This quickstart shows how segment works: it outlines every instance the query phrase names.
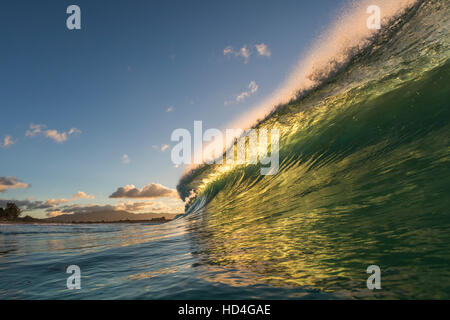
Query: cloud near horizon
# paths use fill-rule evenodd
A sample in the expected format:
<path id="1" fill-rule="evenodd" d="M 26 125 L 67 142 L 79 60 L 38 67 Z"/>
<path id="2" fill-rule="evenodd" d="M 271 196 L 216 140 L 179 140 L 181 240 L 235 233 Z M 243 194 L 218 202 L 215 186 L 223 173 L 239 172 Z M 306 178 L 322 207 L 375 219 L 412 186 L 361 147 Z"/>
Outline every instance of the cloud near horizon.
<path id="1" fill-rule="evenodd" d="M 49 199 L 45 201 L 28 199 L 29 200 L 22 200 L 0 199 L 0 207 L 6 207 L 7 203 L 12 202 L 16 204 L 20 208 L 24 211 L 46 210 L 48 212 L 55 212 L 60 210 L 59 206 L 63 204 L 67 204 L 72 201 L 79 199 L 94 199 L 95 197 L 79 190 L 71 199 L 63 199 L 65 198 L 57 199 Z M 0 177 L 0 188 L 1 186 L 1 182 L 4 177 Z"/>
<path id="2" fill-rule="evenodd" d="M 133 185 L 128 185 L 124 187 L 120 187 L 113 193 L 108 198 L 136 198 L 145 199 L 158 198 L 175 197 L 179 196 L 175 189 L 170 189 L 160 184 L 150 183 L 141 189 L 137 188 Z"/>
<path id="3" fill-rule="evenodd" d="M 50 208 L 45 211 L 47 211 L 46 216 L 50 218 L 55 217 L 66 214 L 88 213 L 92 213 L 106 211 L 115 211 L 115 207 L 111 205 L 101 205 L 91 204 L 89 205 L 82 206 L 78 205 L 68 205 L 61 208 Z"/>
<path id="4" fill-rule="evenodd" d="M 17 206 L 25 211 L 29 211 L 43 209 L 49 209 L 53 207 L 53 205 L 47 204 L 46 203 L 42 201 L 24 200 L 12 200 L 0 199 L 0 207 L 6 207 L 7 203 L 12 202 L 16 204 Z"/>
<path id="5" fill-rule="evenodd" d="M 49 199 L 45 201 L 45 204 L 53 207 L 54 208 L 62 204 L 65 204 L 75 200 L 82 199 L 92 199 L 96 198 L 92 195 L 89 195 L 86 193 L 82 191 L 78 191 L 72 198 L 68 199 L 63 198 L 59 199 Z"/>
<path id="6" fill-rule="evenodd" d="M 119 210 L 131 212 L 135 213 L 138 212 L 146 212 L 150 211 L 156 213 L 154 212 L 175 213 L 179 213 L 184 212 L 184 206 L 177 205 L 176 207 L 167 205 L 160 201 L 149 201 L 137 202 L 129 201 L 125 202 L 123 201 L 118 204 L 114 206 L 115 210 Z M 182 211 L 179 211 L 181 207 Z"/>
<path id="7" fill-rule="evenodd" d="M 143 213 L 178 214 L 184 212 L 184 205 L 179 199 L 176 191 L 159 184 L 150 184 L 140 189 L 132 185 L 118 188 L 116 192 L 111 195 L 110 198 L 134 198 L 138 199 L 161 198 L 170 198 L 168 204 L 160 201 L 122 201 L 117 204 L 71 204 L 72 201 L 83 199 L 94 199 L 95 197 L 79 190 L 72 198 L 48 199 L 43 201 L 30 198 L 26 200 L 0 199 L 0 207 L 6 207 L 8 202 L 13 202 L 25 212 L 40 210 L 44 210 L 47 217 L 56 217 L 64 214 L 93 213 L 103 211 L 125 211 L 136 214 Z M 14 177 L 0 177 L 0 186 L 4 188 L 15 188 L 27 185 L 20 182 Z"/>
<path id="8" fill-rule="evenodd" d="M 45 204 L 51 206 L 57 206 L 61 204 L 64 204 L 69 202 L 69 200 L 65 199 L 49 199 L 45 201 Z"/>
<path id="9" fill-rule="evenodd" d="M 70 201 L 65 199 L 51 199 L 44 201 L 34 200 L 30 199 L 26 200 L 12 200 L 0 199 L 0 207 L 6 207 L 8 202 L 13 202 L 14 203 L 25 212 L 40 210 L 45 210 L 47 218 L 55 217 L 66 214 L 86 214 L 99 212 L 116 211 L 124 211 L 137 214 L 144 213 L 171 214 L 179 214 L 184 212 L 184 205 L 178 201 L 171 201 L 171 204 L 166 204 L 160 201 L 122 201 L 116 205 L 104 204 L 69 204 Z"/>
<path id="10" fill-rule="evenodd" d="M 47 125 L 39 124 L 30 124 L 29 130 L 27 130 L 25 136 L 28 137 L 33 137 L 37 135 L 42 135 L 55 141 L 59 143 L 61 143 L 67 141 L 68 137 L 75 134 L 79 134 L 83 133 L 78 129 L 76 128 L 72 128 L 67 132 L 59 132 L 56 130 L 51 129 L 45 130 L 46 126 Z"/>
<path id="11" fill-rule="evenodd" d="M 66 214 L 60 211 L 52 211 L 50 212 L 49 212 L 45 215 L 49 218 L 53 218 L 64 214 Z"/>
<path id="12" fill-rule="evenodd" d="M 96 204 L 80 205 L 71 205 L 65 206 L 61 208 L 55 209 L 47 209 L 46 217 L 54 217 L 59 216 L 65 214 L 86 214 L 99 212 L 116 211 L 124 211 L 137 214 L 142 213 L 149 213 L 176 214 L 184 212 L 184 206 L 171 207 L 166 205 L 161 202 L 146 201 L 140 202 L 135 202 L 129 201 L 127 202 L 121 202 L 116 205 L 100 205 Z"/>
<path id="13" fill-rule="evenodd" d="M 11 189 L 27 189 L 29 186 L 29 184 L 24 183 L 19 180 L 15 177 L 9 176 L 5 177 L 0 177 L 0 193 L 4 192 Z"/>

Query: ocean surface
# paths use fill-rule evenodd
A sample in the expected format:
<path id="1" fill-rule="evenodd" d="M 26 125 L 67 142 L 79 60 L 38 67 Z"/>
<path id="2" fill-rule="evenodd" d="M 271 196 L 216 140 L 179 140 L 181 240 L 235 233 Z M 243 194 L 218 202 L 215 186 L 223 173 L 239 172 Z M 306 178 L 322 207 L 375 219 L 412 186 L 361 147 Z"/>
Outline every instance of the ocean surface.
<path id="1" fill-rule="evenodd" d="M 0 299 L 242 299 L 265 298 L 269 299 L 294 298 L 327 299 L 328 295 L 313 288 L 293 287 L 274 287 L 254 280 L 251 272 L 232 267 L 227 267 L 209 262 L 208 254 L 199 247 L 200 239 L 195 236 L 195 222 L 188 219 L 181 219 L 169 223 L 152 225 L 146 223 L 85 225 L 0 225 Z M 77 265 L 81 272 L 81 290 L 71 290 L 67 289 L 67 278 L 73 274 L 65 272 L 70 265 Z"/>
<path id="2" fill-rule="evenodd" d="M 416 3 L 358 51 L 348 50 L 348 64 L 332 64 L 318 86 L 279 108 L 258 124 L 257 128 L 280 129 L 280 168 L 275 176 L 261 176 L 259 165 L 208 165 L 195 169 L 181 179 L 178 189 L 183 198 L 194 195 L 184 217 L 162 225 L 139 224 L 67 225 L 0 225 L 0 299 L 230 299 L 450 299 L 450 62 L 450 5 L 448 0 L 424 0 Z M 79 265 L 82 274 L 81 290 L 68 290 L 66 285 L 68 265 Z M 370 264 L 381 267 L 381 289 L 372 291 L 366 288 L 367 268 Z"/>

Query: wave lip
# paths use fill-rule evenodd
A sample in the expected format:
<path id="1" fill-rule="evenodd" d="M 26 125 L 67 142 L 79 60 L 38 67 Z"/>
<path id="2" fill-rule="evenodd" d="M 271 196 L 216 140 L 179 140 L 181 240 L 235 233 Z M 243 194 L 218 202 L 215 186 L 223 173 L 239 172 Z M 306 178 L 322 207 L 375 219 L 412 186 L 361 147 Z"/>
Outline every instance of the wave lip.
<path id="1" fill-rule="evenodd" d="M 246 128 L 254 124 L 256 120 L 264 117 L 277 106 L 286 104 L 297 98 L 302 94 L 318 86 L 343 69 L 351 60 L 355 56 L 372 43 L 381 30 L 367 29 L 367 8 L 372 5 L 380 7 L 382 14 L 382 27 L 387 28 L 399 17 L 414 6 L 422 2 L 421 0 L 400 0 L 396 1 L 386 0 L 365 0 L 361 1 L 353 1 L 343 8 L 335 21 L 331 24 L 330 28 L 323 33 L 305 56 L 301 58 L 286 80 L 273 94 L 250 112 L 234 122 L 231 127 Z"/>

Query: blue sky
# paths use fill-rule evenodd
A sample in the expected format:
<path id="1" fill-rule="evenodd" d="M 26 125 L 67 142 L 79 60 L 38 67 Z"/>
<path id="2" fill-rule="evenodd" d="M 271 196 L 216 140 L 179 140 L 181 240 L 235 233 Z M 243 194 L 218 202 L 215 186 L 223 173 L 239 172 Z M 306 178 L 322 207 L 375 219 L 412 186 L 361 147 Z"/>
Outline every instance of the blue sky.
<path id="1" fill-rule="evenodd" d="M 121 187 L 134 184 L 138 190 L 154 183 L 174 190 L 184 168 L 175 168 L 170 158 L 170 134 L 177 128 L 192 129 L 194 120 L 202 120 L 204 128 L 221 128 L 272 93 L 282 82 L 300 57 L 327 26 L 344 1 L 329 0 L 313 1 L 286 0 L 280 1 L 251 0 L 239 1 L 208 1 L 204 0 L 176 1 L 17 1 L 0 2 L 0 31 L 2 42 L 0 53 L 0 140 L 0 177 L 4 177 L 4 188 L 0 187 L 0 199 L 35 200 L 64 199 L 64 205 L 116 205 L 121 202 L 146 201 L 180 208 L 180 203 L 169 197 L 131 198 L 110 199 L 109 195 Z M 76 3 L 81 9 L 81 30 L 67 30 L 66 25 L 66 7 Z M 249 90 L 252 80 L 258 88 L 237 101 L 238 95 Z M 33 216 L 44 217 L 53 209 L 33 211 Z M 41 125 L 40 132 L 26 134 L 32 124 Z M 96 198 L 72 198 L 79 190 Z M 251 55 L 246 59 L 239 53 L 245 46 Z M 27 189 L 16 185 L 17 180 L 27 185 Z M 231 46 L 233 51 L 225 55 L 223 51 Z M 124 154 L 128 155 L 129 163 L 123 161 Z M 160 150 L 166 143 L 169 148 Z M 145 211 L 153 211 L 151 205 Z"/>

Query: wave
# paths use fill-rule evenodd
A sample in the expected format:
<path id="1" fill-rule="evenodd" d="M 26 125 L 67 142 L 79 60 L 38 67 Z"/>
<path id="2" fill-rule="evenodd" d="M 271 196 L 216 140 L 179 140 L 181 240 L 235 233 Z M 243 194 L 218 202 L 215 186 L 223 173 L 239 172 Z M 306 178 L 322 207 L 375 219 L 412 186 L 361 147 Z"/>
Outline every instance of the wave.
<path id="1" fill-rule="evenodd" d="M 326 292 L 340 292 L 354 297 L 365 295 L 359 285 L 364 282 L 365 268 L 371 264 L 377 264 L 388 270 L 383 279 L 389 289 L 377 294 L 387 297 L 448 297 L 450 278 L 447 270 L 450 235 L 449 199 L 450 179 L 448 168 L 450 163 L 450 107 L 450 62 L 450 10 L 448 0 L 406 1 L 380 32 L 364 38 L 369 42 L 348 54 L 345 59 L 338 58 L 335 71 L 318 72 L 320 81 L 305 87 L 300 76 L 297 88 L 306 88 L 293 98 L 279 106 L 253 127 L 259 129 L 277 128 L 280 133 L 280 165 L 278 173 L 272 176 L 260 176 L 260 166 L 248 163 L 239 165 L 220 164 L 204 165 L 194 169 L 182 177 L 177 188 L 182 199 L 189 199 L 186 212 L 204 252 L 208 253 L 210 264 L 231 266 L 259 275 L 259 281 L 276 285 L 312 286 Z"/>
<path id="2" fill-rule="evenodd" d="M 448 57 L 448 19 L 446 15 L 447 5 L 442 1 L 406 1 L 378 1 L 377 3 L 383 10 L 385 27 L 379 32 L 368 29 L 365 24 L 365 9 L 370 1 L 363 1 L 346 8 L 328 33 L 328 37 L 323 36 L 305 60 L 301 60 L 295 70 L 286 82 L 275 94 L 249 114 L 243 116 L 227 128 L 248 128 L 251 123 L 253 128 L 280 128 L 281 123 L 274 120 L 277 116 L 302 112 L 306 109 L 323 106 L 323 100 L 341 97 L 352 90 L 363 88 L 371 83 L 401 75 L 408 78 L 398 78 L 378 90 L 387 91 L 391 88 L 421 76 L 425 72 L 444 63 Z M 181 179 L 177 188 L 183 200 L 189 198 L 193 190 L 198 193 L 198 180 L 205 180 L 206 171 L 216 177 L 218 172 L 228 172 L 230 167 L 203 164 L 196 168 L 191 167 Z M 282 133 L 291 132 L 298 128 L 284 125 Z M 433 52 L 428 58 L 426 50 L 436 50 L 435 45 L 442 45 L 438 52 Z M 203 153 L 210 154 L 206 147 Z"/>

